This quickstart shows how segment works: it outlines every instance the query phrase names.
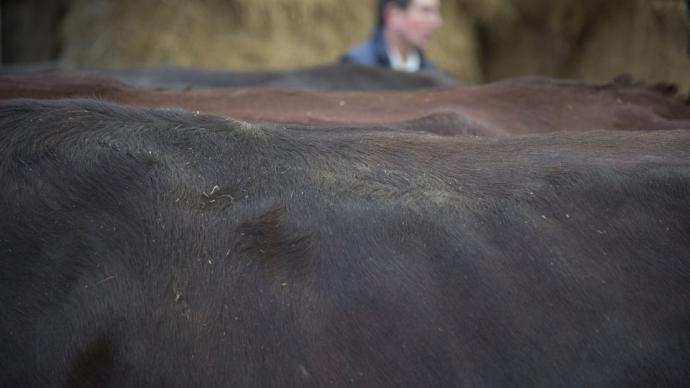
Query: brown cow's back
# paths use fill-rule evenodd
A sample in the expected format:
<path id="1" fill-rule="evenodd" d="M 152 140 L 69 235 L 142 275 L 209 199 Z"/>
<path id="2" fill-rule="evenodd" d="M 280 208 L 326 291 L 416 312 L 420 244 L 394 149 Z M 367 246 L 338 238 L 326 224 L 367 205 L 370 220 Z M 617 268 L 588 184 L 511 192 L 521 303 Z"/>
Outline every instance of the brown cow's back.
<path id="1" fill-rule="evenodd" d="M 690 107 L 677 97 L 674 89 L 649 86 L 623 79 L 604 85 L 540 78 L 520 78 L 471 87 L 406 91 L 352 92 L 334 92 L 276 89 L 241 89 L 223 88 L 188 90 L 152 90 L 127 86 L 107 77 L 93 74 L 76 72 L 25 76 L 0 76 L 0 98 L 30 97 L 35 98 L 59 98 L 76 97 L 97 98 L 136 106 L 181 108 L 185 110 L 213 113 L 253 122 L 271 122 L 328 127 L 359 127 L 384 126 L 408 130 L 420 130 L 444 135 L 465 134 L 498 136 L 559 131 L 578 131 L 600 129 L 631 130 L 646 130 L 690 128 Z"/>

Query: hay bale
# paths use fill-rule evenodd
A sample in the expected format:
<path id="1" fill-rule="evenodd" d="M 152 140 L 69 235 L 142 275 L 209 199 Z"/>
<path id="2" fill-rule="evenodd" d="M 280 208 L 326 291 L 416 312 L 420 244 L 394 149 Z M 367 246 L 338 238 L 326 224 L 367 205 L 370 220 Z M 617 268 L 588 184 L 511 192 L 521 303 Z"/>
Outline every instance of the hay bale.
<path id="1" fill-rule="evenodd" d="M 690 88 L 690 66 L 686 50 L 689 25 L 684 0 L 509 0 L 456 0 L 467 14 L 476 22 L 479 58 L 484 81 L 533 74 L 598 81 L 608 80 L 619 74 L 626 72 L 642 79 L 676 81 L 684 88 Z"/>
<path id="2" fill-rule="evenodd" d="M 350 42 L 364 37 L 369 20 L 362 20 L 363 11 L 348 3 L 337 0 L 200 0 L 196 1 L 136 0 L 74 0 L 63 27 L 64 50 L 63 57 L 68 62 L 83 65 L 112 65 L 116 66 L 170 64 L 242 68 L 279 68 L 311 65 L 336 60 L 340 50 Z"/>
<path id="3" fill-rule="evenodd" d="M 485 78 L 492 80 L 516 76 L 536 74 L 565 77 L 571 62 L 577 56 L 582 39 L 592 18 L 604 8 L 613 6 L 620 0 L 609 0 L 605 2 L 594 0 L 526 0 L 496 1 L 460 0 L 467 12 L 475 16 L 480 42 L 480 59 Z"/>
<path id="4" fill-rule="evenodd" d="M 669 81 L 676 82 L 686 91 L 690 86 L 690 61 L 687 51 L 689 25 L 684 0 L 636 0 L 628 2 L 628 7 L 622 7 L 600 19 L 592 26 L 590 36 L 579 57 L 573 65 L 569 76 L 594 80 L 606 80 L 623 71 L 627 71 L 638 78 L 659 81 Z"/>

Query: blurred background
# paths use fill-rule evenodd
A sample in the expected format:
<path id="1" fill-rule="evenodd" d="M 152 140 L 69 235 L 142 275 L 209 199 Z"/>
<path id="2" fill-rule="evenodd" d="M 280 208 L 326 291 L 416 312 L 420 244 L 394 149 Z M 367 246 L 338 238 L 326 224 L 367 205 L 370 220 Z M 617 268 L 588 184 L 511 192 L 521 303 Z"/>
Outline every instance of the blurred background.
<path id="1" fill-rule="evenodd" d="M 70 66 L 108 66 L 113 67 L 171 65 L 255 70 L 296 68 L 334 62 L 348 47 L 368 37 L 373 25 L 375 0 L 1 0 L 0 9 L 2 64 L 57 61 Z M 522 75 L 540 75 L 605 82 L 624 71 L 645 80 L 677 82 L 684 91 L 690 88 L 690 64 L 688 44 L 690 26 L 686 0 L 441 0 L 444 26 L 434 37 L 427 52 L 429 58 L 453 76 L 473 84 Z"/>

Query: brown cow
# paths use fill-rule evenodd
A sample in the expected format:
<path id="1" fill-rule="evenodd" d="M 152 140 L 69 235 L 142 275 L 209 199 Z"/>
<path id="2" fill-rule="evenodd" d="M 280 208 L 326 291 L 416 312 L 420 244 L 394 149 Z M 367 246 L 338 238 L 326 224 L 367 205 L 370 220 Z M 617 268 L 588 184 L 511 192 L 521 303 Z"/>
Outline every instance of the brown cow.
<path id="1" fill-rule="evenodd" d="M 431 132 L 443 135 L 466 134 L 499 136 L 532 133 L 602 129 L 644 130 L 690 128 L 690 107 L 677 97 L 675 88 L 664 84 L 649 86 L 622 77 L 604 85 L 542 78 L 517 78 L 474 87 L 408 91 L 352 92 L 335 92 L 262 89 L 230 89 L 222 88 L 181 91 L 144 89 L 127 86 L 109 78 L 87 73 L 60 73 L 40 75 L 0 77 L 0 99 L 20 97 L 47 98 L 87 97 L 103 99 L 136 106 L 161 107 L 176 107 L 188 110 L 219 114 L 253 122 L 274 122 L 325 127 L 361 127 L 382 126 Z"/>
<path id="2" fill-rule="evenodd" d="M 450 77 L 439 70 L 429 69 L 413 73 L 397 71 L 383 68 L 350 63 L 328 64 L 312 67 L 283 70 L 259 70 L 239 71 L 235 70 L 169 66 L 155 67 L 105 68 L 76 68 L 62 63 L 50 62 L 4 66 L 0 68 L 0 74 L 19 74 L 46 73 L 60 71 L 86 71 L 112 77 L 128 85 L 142 87 L 170 89 L 210 88 L 221 87 L 251 87 L 305 89 L 314 90 L 359 90 L 393 90 L 461 86 L 461 82 Z"/>

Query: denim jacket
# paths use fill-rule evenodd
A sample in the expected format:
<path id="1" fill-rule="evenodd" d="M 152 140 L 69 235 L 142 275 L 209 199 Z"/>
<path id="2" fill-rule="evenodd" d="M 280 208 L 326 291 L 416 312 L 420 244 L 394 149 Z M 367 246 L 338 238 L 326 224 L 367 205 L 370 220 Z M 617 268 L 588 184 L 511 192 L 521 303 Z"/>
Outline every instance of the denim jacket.
<path id="1" fill-rule="evenodd" d="M 391 67 L 391 62 L 387 52 L 387 45 L 383 36 L 383 32 L 381 28 L 377 28 L 373 33 L 369 39 L 353 47 L 342 56 L 340 61 L 344 63 L 350 62 L 355 63 L 373 66 Z M 426 59 L 422 51 L 419 49 L 420 61 L 420 70 L 429 69 L 435 69 L 434 65 Z"/>

